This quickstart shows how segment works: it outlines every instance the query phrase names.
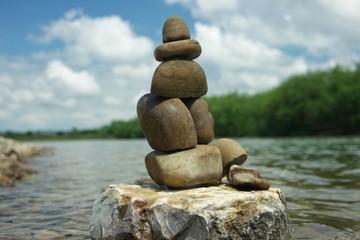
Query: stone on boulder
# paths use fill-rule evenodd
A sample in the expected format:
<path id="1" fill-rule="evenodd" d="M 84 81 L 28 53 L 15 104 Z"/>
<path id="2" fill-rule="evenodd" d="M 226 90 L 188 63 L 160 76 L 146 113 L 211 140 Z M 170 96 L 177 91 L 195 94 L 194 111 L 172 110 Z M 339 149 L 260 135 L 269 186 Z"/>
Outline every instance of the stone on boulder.
<path id="1" fill-rule="evenodd" d="M 194 61 L 188 60 L 178 60 L 174 60 L 166 61 L 160 64 L 156 69 L 153 76 L 151 86 L 151 93 L 159 96 L 173 98 L 187 98 L 191 97 L 195 98 L 200 97 L 206 94 L 208 89 L 207 84 L 206 76 L 201 66 Z"/>
<path id="2" fill-rule="evenodd" d="M 159 61 L 163 61 L 177 58 L 178 59 L 191 60 L 196 58 L 200 56 L 201 52 L 201 47 L 198 41 L 191 39 L 186 39 L 188 40 L 183 40 L 166 43 L 162 44 L 155 49 L 154 54 L 156 60 Z"/>
<path id="3" fill-rule="evenodd" d="M 185 98 L 187 99 L 182 99 L 182 100 L 185 104 L 189 110 L 194 122 L 197 134 L 197 138 L 198 144 L 207 144 L 211 142 L 214 138 L 214 121 L 212 115 L 209 111 L 209 108 L 207 103 L 204 99 L 200 98 Z"/>
<path id="4" fill-rule="evenodd" d="M 197 142 L 197 138 L 195 126 L 193 120 L 189 111 L 182 101 L 176 98 L 169 99 L 156 96 L 152 94 L 146 94 L 139 99 L 137 106 L 137 113 L 139 121 L 149 144 L 153 149 L 161 151 L 172 151 L 191 148 L 196 146 Z"/>
<path id="5" fill-rule="evenodd" d="M 197 145 L 196 148 L 173 152 L 174 153 L 166 153 L 158 151 L 154 151 L 148 154 L 145 158 L 146 167 L 150 176 L 157 184 L 171 188 L 188 188 L 202 186 L 218 185 L 220 183 L 222 176 L 222 164 L 220 151 L 215 146 L 201 145 Z"/>
<path id="6" fill-rule="evenodd" d="M 179 16 L 170 16 L 165 22 L 162 29 L 163 41 L 163 43 L 181 40 L 190 39 L 191 35 L 189 30 L 186 24 L 183 19 Z"/>
<path id="7" fill-rule="evenodd" d="M 223 166 L 224 176 L 226 176 L 228 172 L 231 165 L 239 165 L 243 164 L 246 160 L 247 158 L 247 154 L 243 147 L 237 142 L 234 140 L 227 138 L 223 138 L 219 139 L 213 143 L 210 144 L 219 148 L 222 156 Z"/>
<path id="8" fill-rule="evenodd" d="M 228 173 L 227 177 L 229 184 L 238 188 L 256 190 L 266 190 L 270 188 L 270 184 L 268 180 L 263 177 L 257 170 L 245 168 L 237 165 L 232 165 Z"/>
<path id="9" fill-rule="evenodd" d="M 178 191 L 162 189 L 155 184 L 136 185 L 126 184 L 109 185 L 103 190 L 94 203 L 92 216 L 90 222 L 90 230 L 91 238 L 96 240 L 127 239 L 157 239 L 194 239 L 198 240 L 207 239 L 272 239 L 280 240 L 289 238 L 290 228 L 289 219 L 286 212 L 285 201 L 283 194 L 279 189 L 271 188 L 266 191 L 240 191 L 225 185 L 197 188 Z"/>

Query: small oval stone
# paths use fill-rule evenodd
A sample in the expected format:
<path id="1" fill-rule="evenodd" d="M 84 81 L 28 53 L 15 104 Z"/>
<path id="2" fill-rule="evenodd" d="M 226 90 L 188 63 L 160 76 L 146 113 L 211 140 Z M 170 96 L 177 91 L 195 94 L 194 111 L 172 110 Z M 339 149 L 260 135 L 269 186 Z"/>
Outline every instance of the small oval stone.
<path id="1" fill-rule="evenodd" d="M 160 96 L 164 97 L 177 98 L 197 98 L 202 96 L 206 94 L 208 89 L 207 86 L 206 76 L 201 66 L 194 61 L 186 60 L 172 60 L 170 61 L 166 61 L 160 64 L 155 71 L 152 80 L 151 89 L 151 93 Z"/>
<path id="2" fill-rule="evenodd" d="M 206 101 L 204 99 L 200 98 L 189 98 L 185 99 L 181 99 L 185 104 L 189 110 L 194 122 L 197 134 L 197 138 L 198 144 L 207 144 L 211 142 L 213 140 L 214 136 L 214 121 L 212 115 L 209 111 L 208 105 Z"/>
<path id="3" fill-rule="evenodd" d="M 197 143 L 197 138 L 195 126 L 189 111 L 182 101 L 176 98 L 169 99 L 160 97 L 152 94 L 146 94 L 139 99 L 137 106 L 137 114 L 142 128 L 149 144 L 153 149 L 163 151 L 172 151 L 186 149 L 195 147 Z"/>
<path id="4" fill-rule="evenodd" d="M 215 146 L 201 145 L 197 145 L 196 148 L 170 153 L 166 153 L 159 151 L 150 152 L 145 158 L 146 168 L 151 178 L 159 185 L 171 188 L 188 188 L 202 186 L 218 185 L 220 183 L 222 176 L 222 165 L 220 152 Z"/>
<path id="5" fill-rule="evenodd" d="M 230 185 L 240 188 L 252 190 L 266 190 L 270 188 L 270 184 L 267 179 L 264 178 L 257 170 L 245 168 L 242 167 L 237 165 L 232 165 L 230 168 L 227 178 Z"/>
<path id="6" fill-rule="evenodd" d="M 227 175 L 227 173 L 231 165 L 239 165 L 243 164 L 246 160 L 247 158 L 247 154 L 243 147 L 237 142 L 234 140 L 227 138 L 222 138 L 210 144 L 219 148 L 220 152 L 221 152 L 223 165 L 224 175 Z"/>
<path id="7" fill-rule="evenodd" d="M 180 40 L 190 39 L 191 37 L 190 32 L 186 24 L 182 18 L 178 16 L 170 16 L 165 22 L 163 26 L 162 32 L 163 38 L 163 43 Z"/>
<path id="8" fill-rule="evenodd" d="M 155 49 L 154 54 L 156 60 L 159 61 L 163 61 L 177 58 L 178 59 L 192 60 L 200 56 L 201 52 L 201 47 L 198 41 L 192 39 L 189 39 L 185 40 L 181 40 L 162 44 Z"/>

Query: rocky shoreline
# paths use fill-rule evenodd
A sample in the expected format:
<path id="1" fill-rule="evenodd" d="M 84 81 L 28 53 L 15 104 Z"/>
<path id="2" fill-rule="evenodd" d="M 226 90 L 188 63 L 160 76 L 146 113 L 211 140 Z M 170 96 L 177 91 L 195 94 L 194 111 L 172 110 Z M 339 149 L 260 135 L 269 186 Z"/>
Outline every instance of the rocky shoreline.
<path id="1" fill-rule="evenodd" d="M 23 179 L 28 176 L 32 174 L 38 172 L 27 165 L 24 162 L 25 159 L 44 153 L 47 150 L 44 147 L 18 141 L 0 136 L 0 186 L 6 186 L 15 184 L 19 180 Z"/>

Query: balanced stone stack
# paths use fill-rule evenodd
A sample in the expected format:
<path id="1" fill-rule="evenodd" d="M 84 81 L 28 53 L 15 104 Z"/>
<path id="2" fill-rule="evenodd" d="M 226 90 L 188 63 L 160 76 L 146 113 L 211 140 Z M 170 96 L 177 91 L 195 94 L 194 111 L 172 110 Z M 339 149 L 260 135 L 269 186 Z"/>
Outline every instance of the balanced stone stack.
<path id="1" fill-rule="evenodd" d="M 202 97 L 207 93 L 207 82 L 205 73 L 199 64 L 194 61 L 201 53 L 201 47 L 198 41 L 191 39 L 190 32 L 184 21 L 179 16 L 172 16 L 166 20 L 162 29 L 163 43 L 155 49 L 154 54 L 156 60 L 161 62 L 153 74 L 150 93 L 146 94 L 139 99 L 137 106 L 137 112 L 140 123 L 149 144 L 155 150 L 145 156 L 146 167 L 150 176 L 157 184 L 173 188 L 188 188 L 202 186 L 218 185 L 224 175 L 228 175 L 228 179 L 240 179 L 229 172 L 230 165 L 241 165 L 247 158 L 245 150 L 236 142 L 230 139 L 221 139 L 209 145 L 214 137 L 214 121 L 206 102 Z M 239 169 L 237 169 L 235 175 L 239 175 Z M 250 176 L 247 171 L 245 176 Z"/>
<path id="2" fill-rule="evenodd" d="M 211 142 L 214 137 L 214 124 L 212 116 L 208 109 L 208 105 L 202 97 L 207 93 L 207 83 L 206 76 L 201 66 L 194 61 L 201 53 L 201 47 L 197 40 L 190 39 L 190 32 L 184 21 L 180 17 L 174 16 L 167 19 L 163 27 L 163 43 L 154 50 L 155 59 L 162 62 L 157 68 L 154 73 L 151 86 L 151 93 L 145 95 L 138 100 L 137 112 L 140 123 L 149 144 L 155 151 L 149 153 L 145 158 L 146 167 L 150 176 L 157 184 L 173 188 L 186 188 L 198 186 L 218 185 L 223 175 L 221 153 L 217 147 L 205 145 Z"/>

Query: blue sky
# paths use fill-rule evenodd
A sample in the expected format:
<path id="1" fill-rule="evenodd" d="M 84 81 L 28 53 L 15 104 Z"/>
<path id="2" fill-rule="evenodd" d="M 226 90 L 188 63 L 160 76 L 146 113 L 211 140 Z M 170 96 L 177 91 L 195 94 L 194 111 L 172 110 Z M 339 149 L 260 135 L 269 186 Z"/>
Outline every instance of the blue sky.
<path id="1" fill-rule="evenodd" d="M 0 131 L 11 130 L 15 131 L 38 130 L 64 130 L 74 128 L 88 128 L 99 127 L 119 119 L 126 120 L 136 116 L 136 102 L 144 94 L 149 92 L 152 75 L 158 64 L 153 56 L 153 50 L 162 42 L 161 30 L 164 22 L 170 15 L 179 15 L 185 20 L 192 34 L 192 38 L 198 40 L 202 48 L 202 54 L 196 61 L 202 66 L 207 76 L 209 90 L 207 96 L 219 95 L 234 91 L 251 94 L 271 89 L 292 74 L 299 74 L 318 69 L 325 69 L 338 64 L 349 67 L 360 60 L 360 36 L 357 29 L 360 24 L 360 0 L 341 1 L 319 0 L 288 1 L 282 0 L 267 1 L 233 0 L 218 1 L 208 0 L 161 0 L 103 1 L 75 0 L 51 1 L 1 0 L 0 5 L 0 106 Z"/>
<path id="2" fill-rule="evenodd" d="M 158 34 L 154 29 L 160 31 L 164 20 L 171 15 L 180 15 L 191 27 L 194 21 L 189 11 L 177 5 L 167 5 L 161 0 L 154 0 L 150 1 L 146 0 L 118 1 L 120 0 L 93 1 L 85 0 L 56 0 L 51 2 L 40 0 L 17 0 L 13 1 L 9 0 L 2 0 L 0 3 L 0 50 L 2 54 L 19 55 L 30 54 L 39 50 L 59 47 L 59 45 L 53 44 L 50 46 L 35 45 L 27 39 L 28 35 L 39 33 L 39 28 L 43 25 L 57 19 L 61 18 L 65 13 L 71 9 L 81 9 L 88 15 L 92 17 L 97 17 L 113 15 L 119 15 L 125 20 L 130 22 L 134 31 L 140 35 L 145 35 L 150 37 L 155 41 L 159 41 Z"/>

